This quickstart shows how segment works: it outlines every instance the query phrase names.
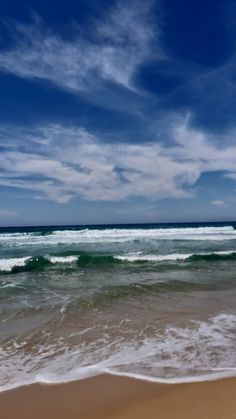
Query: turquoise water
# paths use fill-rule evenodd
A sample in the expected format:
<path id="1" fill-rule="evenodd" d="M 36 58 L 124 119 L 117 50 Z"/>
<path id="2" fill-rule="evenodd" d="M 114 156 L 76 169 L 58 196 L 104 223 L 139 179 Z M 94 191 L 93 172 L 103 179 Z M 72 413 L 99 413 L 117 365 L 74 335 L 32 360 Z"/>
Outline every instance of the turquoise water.
<path id="1" fill-rule="evenodd" d="M 236 232 L 234 223 L 214 223 L 210 224 L 185 224 L 63 227 L 48 227 L 17 229 L 0 229 L 0 366 L 0 386 L 2 390 L 33 382 L 52 382 L 69 381 L 104 372 L 138 377 L 154 381 L 175 382 L 200 380 L 235 374 L 236 349 Z"/>

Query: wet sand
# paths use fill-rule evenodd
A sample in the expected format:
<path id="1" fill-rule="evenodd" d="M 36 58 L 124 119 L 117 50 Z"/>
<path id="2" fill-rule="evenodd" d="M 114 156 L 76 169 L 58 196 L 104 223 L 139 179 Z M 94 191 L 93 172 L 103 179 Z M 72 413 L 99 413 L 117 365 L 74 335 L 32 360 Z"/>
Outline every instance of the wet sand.
<path id="1" fill-rule="evenodd" d="M 42 385 L 38 384 L 22 387 L 15 390 L 7 391 L 0 394 L 0 417 L 4 419 L 99 419 L 105 418 L 116 419 L 213 419 L 236 419 L 236 379 L 227 379 L 209 382 L 185 384 L 164 385 L 108 375 L 103 375 L 71 383 L 54 385 Z"/>

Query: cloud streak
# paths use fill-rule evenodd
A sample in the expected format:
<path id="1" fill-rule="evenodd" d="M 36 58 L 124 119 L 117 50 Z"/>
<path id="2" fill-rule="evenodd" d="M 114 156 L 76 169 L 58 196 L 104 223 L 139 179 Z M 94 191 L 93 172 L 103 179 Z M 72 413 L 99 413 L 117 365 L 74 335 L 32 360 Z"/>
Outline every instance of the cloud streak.
<path id="1" fill-rule="evenodd" d="M 30 24 L 16 23 L 12 29 L 14 41 L 13 45 L 7 49 L 0 52 L 0 70 L 11 73 L 23 78 L 36 79 L 45 79 L 63 88 L 75 91 L 81 91 L 97 88 L 98 83 L 113 82 L 126 88 L 133 89 L 133 78 L 140 64 L 147 59 L 150 53 L 150 44 L 154 35 L 154 31 L 150 17 L 150 4 L 145 2 L 145 6 L 136 1 L 129 5 L 119 2 L 116 6 L 105 12 L 103 18 L 99 21 L 94 22 L 85 30 L 78 30 L 72 39 L 68 40 L 48 29 L 39 17 L 34 18 L 34 22 Z"/>
<path id="2" fill-rule="evenodd" d="M 204 172 L 223 172 L 224 175 L 236 180 L 236 145 L 230 145 L 223 147 L 218 145 L 217 139 L 200 130 L 193 129 L 190 124 L 190 120 L 186 118 L 170 124 L 170 131 L 168 135 L 172 140 L 171 144 L 152 142 L 137 144 L 118 142 L 111 144 L 81 128 L 61 125 L 47 125 L 30 129 L 9 127 L 4 129 L 0 129 L 0 145 L 11 144 L 10 148 L 5 147 L 0 156 L 0 185 L 10 187 L 20 188 L 33 191 L 36 198 L 46 198 L 61 203 L 66 203 L 76 197 L 92 201 L 117 201 L 136 196 L 154 200 L 166 198 L 184 198 L 194 195 L 194 185 Z M 24 143 L 24 150 L 20 147 Z"/>
<path id="3" fill-rule="evenodd" d="M 0 217 L 14 217 L 18 215 L 16 211 L 5 209 L 0 209 Z"/>
<path id="4" fill-rule="evenodd" d="M 210 202 L 212 204 L 210 205 L 219 206 L 220 207 L 225 205 L 225 202 L 222 200 L 214 200 Z"/>

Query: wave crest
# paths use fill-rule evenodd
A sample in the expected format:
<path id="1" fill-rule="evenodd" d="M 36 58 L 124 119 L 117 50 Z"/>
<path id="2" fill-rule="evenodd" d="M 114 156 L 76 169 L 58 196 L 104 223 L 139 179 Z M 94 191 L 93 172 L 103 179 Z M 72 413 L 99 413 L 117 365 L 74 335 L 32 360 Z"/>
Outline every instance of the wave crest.
<path id="1" fill-rule="evenodd" d="M 232 250 L 228 251 L 224 251 L 199 253 L 192 253 L 188 254 L 182 253 L 176 253 L 163 255 L 147 254 L 143 254 L 140 252 L 124 255 L 95 255 L 82 253 L 77 255 L 58 256 L 48 255 L 34 257 L 28 256 L 18 258 L 0 259 L 0 273 L 16 273 L 24 271 L 30 271 L 47 267 L 51 265 L 68 265 L 77 263 L 79 267 L 105 266 L 121 264 L 122 263 L 135 263 L 139 264 L 150 263 L 154 264 L 156 263 L 165 264 L 172 263 L 187 262 L 220 261 L 229 260 L 233 261 L 236 260 L 236 251 Z"/>

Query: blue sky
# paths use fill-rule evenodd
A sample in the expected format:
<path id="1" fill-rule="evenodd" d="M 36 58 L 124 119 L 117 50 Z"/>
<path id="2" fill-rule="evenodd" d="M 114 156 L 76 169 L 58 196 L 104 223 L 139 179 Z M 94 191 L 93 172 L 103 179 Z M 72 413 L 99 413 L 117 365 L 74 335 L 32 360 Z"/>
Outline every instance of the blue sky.
<path id="1" fill-rule="evenodd" d="M 227 0 L 188 0 L 131 1 L 25 0 L 17 1 L 10 0 L 0 3 L 0 225 L 94 224 L 99 223 L 214 221 L 235 219 L 236 187 L 236 58 L 235 50 L 236 28 L 236 2 Z"/>

